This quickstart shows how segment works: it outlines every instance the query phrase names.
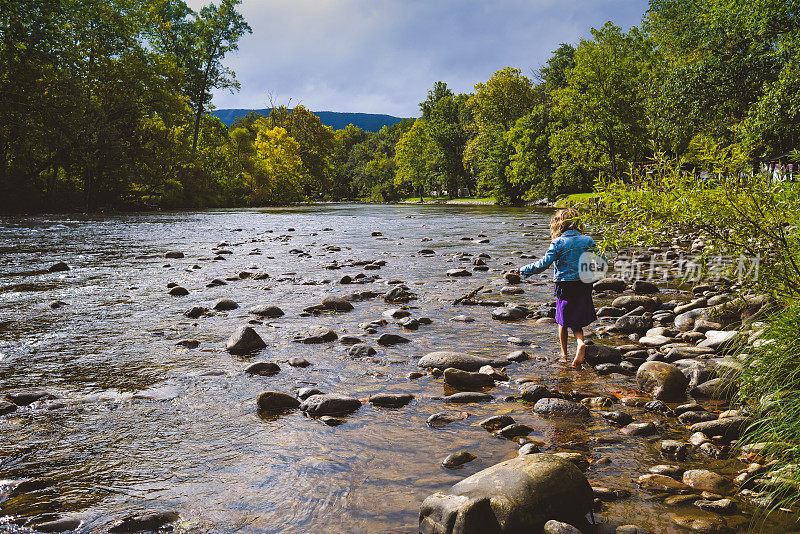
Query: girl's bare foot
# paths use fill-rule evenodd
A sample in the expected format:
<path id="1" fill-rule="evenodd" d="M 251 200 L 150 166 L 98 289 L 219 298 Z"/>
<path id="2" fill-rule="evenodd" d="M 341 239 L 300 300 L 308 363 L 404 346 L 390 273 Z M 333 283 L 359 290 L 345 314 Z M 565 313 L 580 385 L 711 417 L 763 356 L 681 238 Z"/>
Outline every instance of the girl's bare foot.
<path id="1" fill-rule="evenodd" d="M 561 359 L 566 360 L 568 359 L 568 355 L 566 353 L 562 352 L 560 355 Z"/>
<path id="2" fill-rule="evenodd" d="M 576 355 L 572 363 L 572 367 L 579 369 L 584 362 L 585 350 L 585 344 L 582 340 L 578 340 L 577 344 Z"/>

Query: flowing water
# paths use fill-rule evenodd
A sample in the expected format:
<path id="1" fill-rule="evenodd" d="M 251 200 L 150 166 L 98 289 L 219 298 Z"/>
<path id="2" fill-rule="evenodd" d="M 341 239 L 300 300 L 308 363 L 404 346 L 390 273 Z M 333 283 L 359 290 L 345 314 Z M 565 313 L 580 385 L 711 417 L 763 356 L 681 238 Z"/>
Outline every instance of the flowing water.
<path id="1" fill-rule="evenodd" d="M 549 211 L 478 206 L 415 206 L 320 205 L 311 207 L 85 216 L 44 216 L 0 219 L 0 392 L 31 388 L 53 392 L 59 399 L 36 404 L 0 418 L 0 530 L 62 515 L 82 518 L 85 531 L 102 531 L 122 516 L 171 509 L 182 514 L 179 530 L 199 532 L 416 532 L 419 505 L 426 496 L 517 453 L 515 442 L 495 438 L 474 423 L 486 416 L 505 412 L 536 429 L 530 437 L 551 448 L 562 446 L 612 460 L 607 464 L 596 463 L 586 472 L 591 482 L 634 491 L 632 498 L 608 504 L 601 516 L 665 532 L 680 531 L 666 518 L 671 509 L 637 489 L 633 480 L 651 465 L 663 462 L 652 443 L 636 437 L 603 444 L 603 437 L 621 437 L 595 414 L 590 424 L 552 421 L 536 417 L 525 403 L 502 400 L 519 390 L 512 384 L 498 385 L 492 403 L 451 406 L 430 397 L 443 394 L 441 378 L 407 379 L 419 357 L 433 350 L 457 350 L 497 357 L 515 349 L 506 339 L 513 335 L 532 341 L 534 359 L 507 368 L 513 380 L 526 377 L 563 390 L 625 393 L 633 387 L 632 379 L 571 370 L 555 361 L 556 341 L 552 325 L 535 325 L 532 320 L 509 324 L 492 321 L 489 307 L 452 307 L 451 301 L 484 283 L 495 291 L 490 297 L 530 304 L 552 300 L 552 284 L 523 283 L 524 295 L 499 297 L 501 270 L 532 261 L 518 258 L 521 250 L 541 254 L 548 243 Z M 412 342 L 378 350 L 375 358 L 354 361 L 343 344 L 302 345 L 291 339 L 312 325 L 321 325 L 374 342 L 377 335 L 365 334 L 358 324 L 377 318 L 389 307 L 379 298 L 356 303 L 354 312 L 301 317 L 302 310 L 325 297 L 363 290 L 387 292 L 388 284 L 338 285 L 340 276 L 360 273 L 360 266 L 328 271 L 324 266 L 334 260 L 386 260 L 378 274 L 386 281 L 403 280 L 420 298 L 409 304 L 414 317 L 429 316 L 434 322 L 409 333 L 392 324 L 378 331 L 405 334 Z M 297 412 L 260 418 L 254 404 L 259 391 L 295 392 L 306 385 L 363 398 L 378 392 L 411 392 L 417 399 L 400 410 L 366 405 L 333 428 Z M 278 304 L 287 315 L 254 326 L 269 347 L 252 359 L 229 355 L 223 342 L 238 327 L 253 319 L 246 310 L 256 304 Z M 444 275 L 447 269 L 472 266 L 453 255 L 488 253 L 490 270 L 455 280 Z M 241 308 L 191 320 L 182 315 L 192 305 L 209 306 L 223 296 L 237 301 Z M 247 376 L 242 369 L 254 358 L 282 362 L 280 372 L 273 377 Z M 424 423 L 431 414 L 448 409 L 469 413 L 468 418 L 435 430 Z M 460 469 L 448 470 L 439 465 L 445 456 L 465 448 L 479 458 Z M 207 289 L 211 279 L 232 277 L 243 271 L 269 273 L 269 280 L 244 279 Z M 304 356 L 313 366 L 295 369 L 284 362 L 292 356 Z M 168 296 L 170 281 L 188 288 L 188 297 Z M 184 349 L 174 345 L 182 337 L 200 340 L 198 349 Z M 59 260 L 70 264 L 70 271 L 50 273 L 46 269 Z M 213 248 L 222 241 L 232 253 L 217 261 Z M 458 313 L 476 316 L 472 324 L 448 320 Z M 170 249 L 185 252 L 184 259 L 164 259 Z M 432 257 L 418 254 L 423 247 L 436 251 Z M 49 307 L 55 299 L 68 303 L 59 309 Z M 657 417 L 638 413 L 640 421 Z"/>

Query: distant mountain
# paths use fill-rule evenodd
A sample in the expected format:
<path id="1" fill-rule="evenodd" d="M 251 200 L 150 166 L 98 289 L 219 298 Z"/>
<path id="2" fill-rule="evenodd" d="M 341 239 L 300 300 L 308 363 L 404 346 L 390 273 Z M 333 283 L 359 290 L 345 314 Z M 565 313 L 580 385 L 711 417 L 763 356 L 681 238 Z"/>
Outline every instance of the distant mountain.
<path id="1" fill-rule="evenodd" d="M 351 123 L 360 128 L 366 131 L 373 132 L 377 132 L 384 126 L 390 126 L 398 123 L 403 119 L 395 116 L 381 114 L 353 113 L 323 111 L 319 112 L 312 112 L 319 117 L 322 123 L 336 130 L 345 128 Z M 223 123 L 229 126 L 238 118 L 244 116 L 253 111 L 263 115 L 268 116 L 271 108 L 264 109 L 222 109 L 214 110 L 213 114 L 221 119 Z"/>

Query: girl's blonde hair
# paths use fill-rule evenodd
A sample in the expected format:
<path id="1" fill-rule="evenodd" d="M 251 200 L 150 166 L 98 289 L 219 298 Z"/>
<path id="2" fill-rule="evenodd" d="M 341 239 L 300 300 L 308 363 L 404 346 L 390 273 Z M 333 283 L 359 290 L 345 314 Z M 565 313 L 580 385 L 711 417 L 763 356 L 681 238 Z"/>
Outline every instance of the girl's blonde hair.
<path id="1" fill-rule="evenodd" d="M 568 208 L 559 211 L 554 214 L 551 220 L 550 226 L 551 232 L 551 238 L 555 239 L 568 230 L 574 230 L 584 233 L 584 226 L 576 209 L 572 208 Z"/>

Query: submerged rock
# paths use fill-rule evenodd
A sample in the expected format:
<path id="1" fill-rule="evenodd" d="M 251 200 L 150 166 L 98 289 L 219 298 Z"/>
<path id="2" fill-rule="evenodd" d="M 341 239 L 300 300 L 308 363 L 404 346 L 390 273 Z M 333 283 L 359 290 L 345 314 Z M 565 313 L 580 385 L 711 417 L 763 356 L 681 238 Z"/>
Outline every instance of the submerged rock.
<path id="1" fill-rule="evenodd" d="M 401 394 L 380 393 L 369 396 L 369 402 L 375 406 L 396 408 L 404 406 L 411 402 L 414 398 L 414 395 L 410 394 Z"/>
<path id="2" fill-rule="evenodd" d="M 339 338 L 335 332 L 328 328 L 323 326 L 315 326 L 310 328 L 304 333 L 297 336 L 294 340 L 306 344 L 316 344 L 333 341 Z"/>
<path id="3" fill-rule="evenodd" d="M 550 454 L 527 454 L 497 464 L 466 478 L 445 491 L 436 493 L 426 498 L 420 509 L 419 532 L 423 534 L 484 534 L 526 532 L 540 532 L 548 520 L 555 520 L 565 522 L 582 528 L 587 526 L 585 516 L 591 509 L 593 498 L 592 490 L 586 478 L 573 463 Z"/>
<path id="4" fill-rule="evenodd" d="M 446 457 L 442 462 L 442 466 L 446 468 L 451 469 L 459 467 L 471 461 L 476 459 L 478 457 L 467 451 L 463 450 L 451 454 Z"/>
<path id="5" fill-rule="evenodd" d="M 344 312 L 350 311 L 354 309 L 353 305 L 348 301 L 342 297 L 334 296 L 328 296 L 323 299 L 322 303 L 322 307 L 327 310 L 333 311 Z"/>
<path id="6" fill-rule="evenodd" d="M 279 411 L 289 409 L 293 409 L 299 407 L 301 403 L 297 398 L 287 394 L 279 392 L 266 391 L 258 395 L 257 402 L 258 409 L 262 411 Z"/>
<path id="7" fill-rule="evenodd" d="M 74 531 L 79 529 L 83 522 L 77 518 L 70 518 L 67 517 L 45 522 L 37 523 L 33 526 L 36 532 L 50 533 L 70 531 Z"/>
<path id="8" fill-rule="evenodd" d="M 460 369 L 466 371 L 476 371 L 485 365 L 497 366 L 496 360 L 464 353 L 451 351 L 436 351 L 425 355 L 418 361 L 418 366 L 423 368 L 430 367 L 439 369 L 443 371 L 448 368 Z"/>
<path id="9" fill-rule="evenodd" d="M 110 533 L 126 533 L 152 531 L 159 531 L 168 525 L 179 520 L 181 516 L 176 512 L 158 512 L 137 516 L 129 516 L 119 521 L 107 531 Z"/>
<path id="10" fill-rule="evenodd" d="M 58 272 L 69 271 L 70 269 L 69 265 L 64 262 L 57 262 L 49 267 L 48 270 L 50 272 Z"/>
<path id="11" fill-rule="evenodd" d="M 272 318 L 277 318 L 283 316 L 284 312 L 278 306 L 272 305 L 262 304 L 264 305 L 257 305 L 250 308 L 248 313 L 261 317 Z"/>

